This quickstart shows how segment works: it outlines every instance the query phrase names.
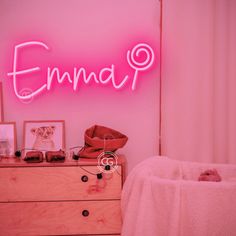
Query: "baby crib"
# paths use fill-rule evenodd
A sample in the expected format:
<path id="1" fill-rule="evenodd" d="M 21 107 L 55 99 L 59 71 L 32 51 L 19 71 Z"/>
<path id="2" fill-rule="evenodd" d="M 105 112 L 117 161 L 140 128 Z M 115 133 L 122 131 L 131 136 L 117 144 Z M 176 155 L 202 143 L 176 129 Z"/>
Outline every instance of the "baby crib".
<path id="1" fill-rule="evenodd" d="M 128 177 L 125 183 L 122 194 L 122 209 L 123 223 L 122 236 L 220 236 L 232 236 L 236 235 L 236 165 L 224 164 L 212 164 L 188 162 L 173 160 L 167 157 L 159 156 L 155 156 L 147 159 L 134 168 Z M 198 181 L 199 175 L 205 170 L 215 168 L 222 178 L 222 182 L 206 182 Z"/>

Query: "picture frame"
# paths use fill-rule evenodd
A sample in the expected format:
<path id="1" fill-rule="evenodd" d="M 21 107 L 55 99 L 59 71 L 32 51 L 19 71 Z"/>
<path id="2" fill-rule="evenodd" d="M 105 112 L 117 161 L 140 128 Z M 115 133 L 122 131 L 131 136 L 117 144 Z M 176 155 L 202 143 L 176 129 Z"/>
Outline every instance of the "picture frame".
<path id="1" fill-rule="evenodd" d="M 14 122 L 0 122 L 0 156 L 9 157 L 10 157 L 15 155 L 16 147 L 16 123 Z"/>
<path id="2" fill-rule="evenodd" d="M 30 120 L 32 121 L 24 121 L 23 134 L 23 145 L 22 149 L 24 152 L 35 150 L 44 152 L 49 151 L 53 151 L 64 150 L 65 148 L 65 121 L 63 120 L 38 120 L 34 121 Z"/>
<path id="3" fill-rule="evenodd" d="M 3 106 L 3 95 L 2 82 L 0 82 L 0 122 L 3 122 L 4 121 Z"/>

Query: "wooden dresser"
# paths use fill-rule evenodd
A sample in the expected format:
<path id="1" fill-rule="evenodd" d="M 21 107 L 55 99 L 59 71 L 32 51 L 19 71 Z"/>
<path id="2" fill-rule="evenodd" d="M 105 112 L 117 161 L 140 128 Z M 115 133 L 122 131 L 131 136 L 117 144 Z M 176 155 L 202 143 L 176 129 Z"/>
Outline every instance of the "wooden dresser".
<path id="1" fill-rule="evenodd" d="M 119 235 L 121 231 L 121 216 L 120 203 L 121 191 L 124 179 L 124 170 L 125 164 L 124 157 L 119 156 L 118 161 L 118 168 L 113 172 L 107 170 L 101 171 L 97 166 L 97 160 L 80 159 L 79 161 L 69 160 L 63 163 L 52 164 L 45 161 L 41 163 L 30 164 L 23 161 L 11 159 L 2 159 L 0 162 L 0 236 L 36 235 Z"/>

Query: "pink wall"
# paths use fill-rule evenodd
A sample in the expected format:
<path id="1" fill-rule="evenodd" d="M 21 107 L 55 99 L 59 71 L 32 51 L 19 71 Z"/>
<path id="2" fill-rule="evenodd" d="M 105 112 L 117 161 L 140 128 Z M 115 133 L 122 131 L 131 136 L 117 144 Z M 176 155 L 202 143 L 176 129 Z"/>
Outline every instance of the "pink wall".
<path id="1" fill-rule="evenodd" d="M 158 88 L 159 16 L 160 6 L 157 0 L 143 0 L 115 1 L 105 0 L 95 1 L 89 0 L 83 1 L 73 0 L 69 1 L 58 0 L 42 1 L 20 0 L 13 1 L 1 0 L 0 5 L 0 26 L 1 30 L 0 43 L 0 78 L 3 82 L 4 96 L 4 106 L 5 120 L 17 122 L 18 147 L 21 147 L 23 129 L 22 125 L 24 120 L 64 119 L 66 123 L 66 143 L 69 147 L 83 144 L 83 136 L 84 130 L 94 124 L 99 124 L 111 127 L 125 133 L 129 138 L 127 145 L 121 152 L 127 155 L 129 170 L 137 163 L 148 156 L 157 154 L 158 114 Z M 55 85 L 53 90 L 35 99 L 30 104 L 24 104 L 17 99 L 13 92 L 12 81 L 6 74 L 12 70 L 13 50 L 13 45 L 30 40 L 37 40 L 42 41 L 50 47 L 50 52 L 45 52 L 40 49 L 35 49 L 34 54 L 24 54 L 25 58 L 21 59 L 20 63 L 33 66 L 36 60 L 42 67 L 46 65 L 56 65 L 70 72 L 74 66 L 83 66 L 90 70 L 96 70 L 112 63 L 116 65 L 118 75 L 122 76 L 126 73 L 132 74 L 133 72 L 126 64 L 126 51 L 139 42 L 145 42 L 151 45 L 155 52 L 157 59 L 152 69 L 141 73 L 137 84 L 137 88 L 133 93 L 129 86 L 119 91 L 115 91 L 111 86 L 101 87 L 93 85 L 81 87 L 75 94 L 68 84 L 63 86 Z M 26 86 L 25 81 L 21 81 L 20 86 Z"/>

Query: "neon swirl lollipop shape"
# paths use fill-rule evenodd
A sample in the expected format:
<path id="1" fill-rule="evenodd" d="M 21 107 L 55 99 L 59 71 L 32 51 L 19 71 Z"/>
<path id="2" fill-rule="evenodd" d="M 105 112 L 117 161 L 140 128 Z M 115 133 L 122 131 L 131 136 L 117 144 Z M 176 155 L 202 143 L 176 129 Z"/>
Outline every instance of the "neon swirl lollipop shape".
<path id="1" fill-rule="evenodd" d="M 153 50 L 149 45 L 144 43 L 139 43 L 141 44 L 137 44 L 131 51 L 129 49 L 127 52 L 127 59 L 128 63 L 135 71 L 134 77 L 132 85 L 132 90 L 136 89 L 135 88 L 137 78 L 138 74 L 138 71 L 142 71 L 146 70 L 151 67 L 154 61 L 154 54 Z M 139 59 L 140 59 L 141 55 L 141 54 L 145 53 L 145 60 L 144 60 L 140 62 L 136 60 Z"/>

